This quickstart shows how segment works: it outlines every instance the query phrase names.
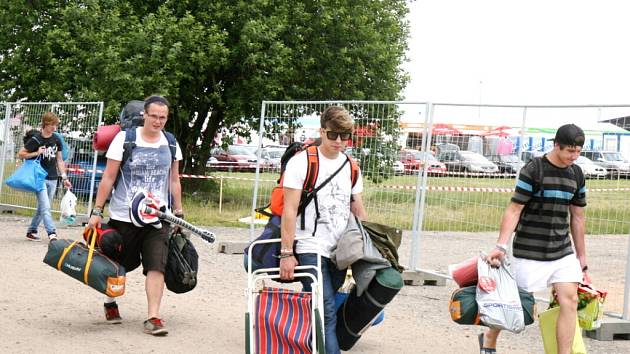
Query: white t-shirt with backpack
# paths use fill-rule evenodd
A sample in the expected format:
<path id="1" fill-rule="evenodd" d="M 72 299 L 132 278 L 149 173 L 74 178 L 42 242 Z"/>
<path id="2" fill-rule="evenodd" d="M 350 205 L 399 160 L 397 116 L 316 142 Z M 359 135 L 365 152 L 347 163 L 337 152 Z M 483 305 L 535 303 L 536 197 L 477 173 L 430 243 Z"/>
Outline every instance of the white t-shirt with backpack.
<path id="1" fill-rule="evenodd" d="M 130 160 L 126 162 L 119 173 L 118 183 L 114 187 L 109 205 L 110 217 L 118 221 L 131 222 L 129 215 L 129 203 L 135 193 L 139 191 L 151 192 L 156 198 L 168 204 L 168 193 L 170 185 L 170 170 L 172 159 L 167 139 L 164 134 L 160 134 L 160 140 L 154 143 L 147 142 L 143 138 L 139 128 L 131 128 L 136 130 L 136 146 L 133 150 Z M 108 149 L 106 158 L 122 162 L 123 157 L 125 137 L 125 131 L 117 133 Z M 177 143 L 175 160 L 182 160 L 182 151 Z"/>
<path id="2" fill-rule="evenodd" d="M 317 204 L 320 215 L 315 228 L 316 212 L 316 204 L 314 200 L 309 203 L 305 210 L 305 229 L 301 230 L 300 215 L 296 219 L 296 236 L 313 236 L 313 231 L 315 230 L 315 239 L 300 240 L 297 244 L 296 253 L 316 253 L 318 244 L 320 248 L 320 253 L 325 257 L 330 257 L 330 253 L 346 228 L 350 215 L 350 202 L 351 194 L 359 194 L 364 190 L 360 171 L 356 184 L 352 188 L 351 175 L 351 165 L 348 161 L 344 167 L 330 182 L 317 192 Z M 284 173 L 283 187 L 301 190 L 303 186 L 307 171 L 307 159 L 306 150 L 290 158 Z M 316 188 L 337 170 L 347 159 L 346 155 L 340 153 L 336 159 L 326 158 L 319 149 L 319 171 L 315 187 Z"/>

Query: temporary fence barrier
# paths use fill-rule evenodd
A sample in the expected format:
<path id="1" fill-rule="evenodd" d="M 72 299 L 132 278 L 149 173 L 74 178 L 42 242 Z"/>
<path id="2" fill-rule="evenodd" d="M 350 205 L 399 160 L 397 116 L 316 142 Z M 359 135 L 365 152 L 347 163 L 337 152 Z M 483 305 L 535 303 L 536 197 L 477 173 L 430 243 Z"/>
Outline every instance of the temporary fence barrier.
<path id="1" fill-rule="evenodd" d="M 41 129 L 42 116 L 47 112 L 53 112 L 61 119 L 56 131 L 61 134 L 68 148 L 65 164 L 68 168 L 68 176 L 73 186 L 72 190 L 78 196 L 77 213 L 87 215 L 91 207 L 93 195 L 97 187 L 95 183 L 97 164 L 97 154 L 92 147 L 92 135 L 101 122 L 103 109 L 103 102 L 6 102 L 0 104 L 1 119 L 0 124 L 0 135 L 2 139 L 0 167 L 0 199 L 0 205 L 6 207 L 28 209 L 36 209 L 37 205 L 35 195 L 14 190 L 4 185 L 4 181 L 21 164 L 21 160 L 16 158 L 17 153 L 24 145 L 23 138 L 28 130 L 35 129 Z M 51 206 L 52 212 L 58 212 L 63 186 L 58 182 L 56 197 Z"/>
<path id="2" fill-rule="evenodd" d="M 517 174 L 524 162 L 553 148 L 553 138 L 558 127 L 566 123 L 575 123 L 584 129 L 587 137 L 583 155 L 591 151 L 608 151 L 630 155 L 630 134 L 624 116 L 629 116 L 630 105 L 588 106 L 530 106 L 455 104 L 445 103 L 374 101 L 264 101 L 262 107 L 257 146 L 282 145 L 295 141 L 315 139 L 318 135 L 320 113 L 329 105 L 342 105 L 354 116 L 357 131 L 349 151 L 358 160 L 365 158 L 368 163 L 361 162 L 365 185 L 363 198 L 369 215 L 394 226 L 412 230 L 412 248 L 409 267 L 417 270 L 421 254 L 421 234 L 427 231 L 455 232 L 498 232 L 500 221 L 514 187 Z M 577 162 L 587 176 L 587 237 L 612 234 L 627 235 L 630 231 L 630 210 L 623 207 L 629 202 L 630 174 L 627 164 L 607 165 L 604 158 L 590 162 L 581 157 Z M 600 286 L 612 289 L 608 299 L 607 308 L 628 318 L 628 291 L 602 277 Z M 259 183 L 268 176 L 259 169 L 256 174 L 252 209 L 266 204 L 273 184 Z M 395 170 L 397 162 L 403 163 L 401 176 Z M 627 253 L 624 259 L 615 262 L 630 264 Z M 593 275 L 597 279 L 597 268 L 591 265 Z M 616 156 L 605 156 L 614 160 Z M 253 224 L 250 233 L 253 238 Z"/>

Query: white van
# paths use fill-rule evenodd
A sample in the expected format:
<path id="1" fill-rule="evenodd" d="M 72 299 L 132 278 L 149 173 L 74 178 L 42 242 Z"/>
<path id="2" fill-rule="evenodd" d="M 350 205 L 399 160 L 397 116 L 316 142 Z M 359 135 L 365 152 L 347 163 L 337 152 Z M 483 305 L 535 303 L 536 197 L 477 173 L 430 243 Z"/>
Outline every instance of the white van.
<path id="1" fill-rule="evenodd" d="M 605 168 L 609 174 L 612 179 L 616 176 L 626 176 L 630 175 L 630 164 L 623 156 L 620 152 L 612 151 L 596 151 L 582 150 L 580 155 L 586 157 L 595 163 Z"/>

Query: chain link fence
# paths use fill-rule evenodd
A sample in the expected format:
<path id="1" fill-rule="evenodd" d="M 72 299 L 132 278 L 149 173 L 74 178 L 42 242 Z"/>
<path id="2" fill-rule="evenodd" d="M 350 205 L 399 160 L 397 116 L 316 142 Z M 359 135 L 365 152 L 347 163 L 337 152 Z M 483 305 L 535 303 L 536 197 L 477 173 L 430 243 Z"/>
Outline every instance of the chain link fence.
<path id="1" fill-rule="evenodd" d="M 2 138 L 0 170 L 0 178 L 3 182 L 0 186 L 0 205 L 8 208 L 37 209 L 36 199 L 34 193 L 27 193 L 14 190 L 4 184 L 5 180 L 20 166 L 22 161 L 16 157 L 18 151 L 23 147 L 25 134 L 32 129 L 41 129 L 41 123 L 42 115 L 47 112 L 54 112 L 60 119 L 57 131 L 63 138 L 67 147 L 64 158 L 70 180 L 73 185 L 72 191 L 77 195 L 77 214 L 87 215 L 90 209 L 94 193 L 97 189 L 101 174 L 104 167 L 104 160 L 97 166 L 98 154 L 92 149 L 92 136 L 101 122 L 103 109 L 103 102 L 48 102 L 44 103 L 22 102 L 16 103 L 0 103 L 0 134 Z M 64 192 L 62 184 L 58 183 L 55 199 L 51 204 L 53 212 L 58 212 L 60 199 Z"/>
<path id="2" fill-rule="evenodd" d="M 575 123 L 585 130 L 586 142 L 580 159 L 576 162 L 586 175 L 587 197 L 587 238 L 611 235 L 628 235 L 630 228 L 630 210 L 624 207 L 630 200 L 630 170 L 627 159 L 630 155 L 630 106 L 527 106 L 440 104 L 401 102 L 348 101 L 304 102 L 289 101 L 285 102 L 263 102 L 261 110 L 260 134 L 253 150 L 277 147 L 281 152 L 287 144 L 296 141 L 313 141 L 318 137 L 319 115 L 328 105 L 343 105 L 355 119 L 356 132 L 346 152 L 359 162 L 364 176 L 365 187 L 363 196 L 370 220 L 410 230 L 413 236 L 409 268 L 416 269 L 421 258 L 420 243 L 423 232 L 438 232 L 446 237 L 454 232 L 483 233 L 493 240 L 497 237 L 502 215 L 512 195 L 519 170 L 530 160 L 552 149 L 556 128 L 567 123 Z M 609 290 L 607 310 L 627 314 L 627 281 L 591 266 L 596 285 Z M 278 167 L 260 154 L 258 158 L 260 168 L 257 173 L 252 204 L 254 208 L 266 205 L 279 176 Z M 628 251 L 608 261 L 620 269 L 627 263 Z M 601 251 L 586 249 L 592 264 L 599 264 Z M 471 250 L 472 254 L 488 250 Z"/>

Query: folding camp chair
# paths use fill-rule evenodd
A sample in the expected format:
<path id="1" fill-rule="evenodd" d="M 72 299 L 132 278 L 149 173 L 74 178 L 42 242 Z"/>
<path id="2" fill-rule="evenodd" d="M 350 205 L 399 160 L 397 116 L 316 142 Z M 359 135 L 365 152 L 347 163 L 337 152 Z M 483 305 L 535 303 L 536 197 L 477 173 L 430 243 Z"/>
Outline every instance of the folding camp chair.
<path id="1" fill-rule="evenodd" d="M 325 354 L 323 324 L 322 320 L 323 300 L 323 291 L 321 283 L 321 260 L 319 256 L 317 266 L 296 266 L 294 276 L 297 279 L 306 277 L 312 280 L 312 292 L 306 292 L 280 288 L 259 287 L 258 283 L 271 279 L 280 279 L 279 268 L 268 268 L 252 271 L 252 248 L 273 242 L 280 242 L 280 239 L 253 241 L 248 250 L 248 283 L 247 287 L 248 305 L 246 316 L 246 354 L 280 354 L 284 353 Z M 305 271 L 310 269 L 315 270 L 316 276 Z M 304 239 L 307 237 L 297 237 L 296 240 Z"/>

